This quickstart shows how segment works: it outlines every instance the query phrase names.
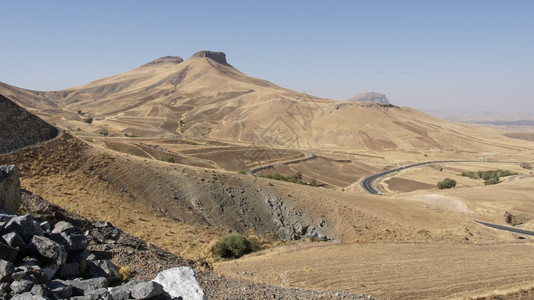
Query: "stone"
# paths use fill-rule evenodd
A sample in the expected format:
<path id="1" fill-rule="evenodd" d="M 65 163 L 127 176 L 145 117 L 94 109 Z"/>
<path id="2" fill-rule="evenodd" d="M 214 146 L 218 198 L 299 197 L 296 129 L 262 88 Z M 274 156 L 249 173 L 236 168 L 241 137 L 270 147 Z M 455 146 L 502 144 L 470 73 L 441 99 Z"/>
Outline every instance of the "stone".
<path id="1" fill-rule="evenodd" d="M 15 267 L 14 264 L 8 261 L 4 260 L 0 260 L 0 282 L 12 282 L 12 275 L 15 271 Z"/>
<path id="2" fill-rule="evenodd" d="M 46 285 L 42 284 L 35 284 L 30 291 L 33 295 L 38 295 L 43 296 L 47 299 L 50 299 L 52 294 L 48 287 Z"/>
<path id="3" fill-rule="evenodd" d="M 96 277 L 98 278 L 93 278 L 82 280 L 78 279 L 70 280 L 65 281 L 67 285 L 72 286 L 72 294 L 76 296 L 83 296 L 86 291 L 94 290 L 102 288 L 108 288 L 108 280 L 103 277 Z"/>
<path id="4" fill-rule="evenodd" d="M 162 285 L 156 282 L 152 281 L 148 282 L 141 282 L 132 287 L 131 294 L 131 296 L 136 299 L 147 299 L 158 296 L 158 295 L 162 294 L 163 290 L 163 289 Z"/>
<path id="5" fill-rule="evenodd" d="M 65 264 L 68 256 L 68 254 L 65 247 L 54 241 L 48 238 L 41 236 L 36 235 L 32 238 L 30 244 L 29 242 L 28 248 L 32 249 L 48 260 L 55 263 L 59 265 Z"/>
<path id="6" fill-rule="evenodd" d="M 10 262 L 14 262 L 17 258 L 18 252 L 19 254 L 19 250 L 8 245 L 2 244 L 0 242 L 0 259 L 5 260 Z"/>
<path id="7" fill-rule="evenodd" d="M 93 277 L 105 277 L 111 282 L 118 280 L 121 278 L 118 267 L 113 264 L 107 260 L 95 260 L 93 261 L 88 261 L 86 262 L 89 269 L 89 274 Z"/>
<path id="8" fill-rule="evenodd" d="M 52 280 L 48 285 L 49 288 L 54 295 L 59 299 L 67 299 L 71 298 L 72 294 L 72 288 L 66 281 L 60 280 Z"/>
<path id="9" fill-rule="evenodd" d="M 86 250 L 82 251 L 82 252 L 71 255 L 71 257 L 79 263 L 83 262 L 81 261 L 86 261 L 95 260 L 96 258 L 96 256 L 92 253 Z"/>
<path id="10" fill-rule="evenodd" d="M 20 266 L 15 270 L 17 271 L 12 274 L 12 277 L 15 281 L 25 279 L 30 280 L 35 283 L 40 283 L 44 284 L 48 283 L 48 279 L 43 271 L 38 267 L 27 266 L 21 267 Z"/>
<path id="11" fill-rule="evenodd" d="M 47 278 L 50 280 L 52 280 L 58 271 L 60 267 L 58 265 L 52 264 L 53 265 L 48 265 L 42 268 L 42 270 Z"/>
<path id="12" fill-rule="evenodd" d="M 40 226 L 43 232 L 46 233 L 50 233 L 51 227 L 50 223 L 48 221 L 44 221 L 40 223 Z"/>
<path id="13" fill-rule="evenodd" d="M 11 299 L 14 300 L 47 300 L 50 298 L 44 297 L 41 295 L 35 295 L 30 292 L 26 292 L 21 294 L 13 296 Z"/>
<path id="14" fill-rule="evenodd" d="M 9 293 L 10 289 L 10 283 L 8 282 L 0 282 L 0 299 L 2 299 L 6 298 L 5 296 Z"/>
<path id="15" fill-rule="evenodd" d="M 110 294 L 113 300 L 126 300 L 130 299 L 131 293 L 132 288 L 140 282 L 137 281 L 130 281 L 122 285 L 111 288 L 110 289 Z"/>
<path id="16" fill-rule="evenodd" d="M 35 283 L 35 282 L 25 278 L 17 281 L 13 281 L 10 285 L 10 289 L 16 294 L 21 294 L 30 291 Z"/>
<path id="17" fill-rule="evenodd" d="M 26 249 L 26 245 L 21 237 L 17 233 L 13 231 L 2 236 L 3 240 L 10 246 L 19 250 L 24 250 Z"/>
<path id="18" fill-rule="evenodd" d="M 71 223 L 64 221 L 58 221 L 54 226 L 54 230 L 53 228 L 52 233 L 63 233 L 61 232 L 71 233 L 73 232 L 75 228 L 74 227 Z"/>
<path id="19" fill-rule="evenodd" d="M 72 252 L 84 250 L 86 249 L 90 242 L 89 238 L 82 234 L 68 234 L 64 232 L 60 233 L 55 233 L 50 235 L 51 239 L 61 244 L 65 247 L 68 252 Z"/>
<path id="20" fill-rule="evenodd" d="M 203 291 L 200 287 L 196 279 L 193 269 L 189 267 L 177 267 L 175 268 L 168 269 L 159 273 L 153 281 L 154 281 L 162 285 L 164 291 L 168 293 L 173 298 L 183 297 L 183 299 L 194 300 L 207 300 L 207 299 Z"/>
<path id="21" fill-rule="evenodd" d="M 66 279 L 70 278 L 79 277 L 80 275 L 80 267 L 79 263 L 75 262 L 73 263 L 68 263 L 60 267 L 59 273 L 59 277 L 62 279 Z"/>
<path id="22" fill-rule="evenodd" d="M 36 235 L 41 237 L 43 234 L 40 224 L 35 221 L 32 216 L 28 214 L 23 216 L 16 216 L 10 219 L 8 223 L 4 226 L 7 231 L 15 231 L 23 239 L 26 244 Z"/>
<path id="23" fill-rule="evenodd" d="M 5 207 L 10 210 L 15 211 L 17 210 L 20 204 L 21 196 L 19 174 L 18 169 L 13 165 L 0 165 L 0 206 Z"/>
<path id="24" fill-rule="evenodd" d="M 105 295 L 109 293 L 107 288 L 100 288 L 98 289 L 85 291 L 84 296 L 89 296 L 92 298 L 100 299 L 104 297 Z"/>

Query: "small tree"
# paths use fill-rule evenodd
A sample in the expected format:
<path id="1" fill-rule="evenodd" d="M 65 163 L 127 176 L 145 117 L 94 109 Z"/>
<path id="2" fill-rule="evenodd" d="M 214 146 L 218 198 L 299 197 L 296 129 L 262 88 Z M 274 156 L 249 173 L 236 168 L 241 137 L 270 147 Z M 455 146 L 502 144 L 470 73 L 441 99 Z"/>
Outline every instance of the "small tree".
<path id="1" fill-rule="evenodd" d="M 450 189 L 456 186 L 456 182 L 454 179 L 446 178 L 444 180 L 437 183 L 438 190 L 439 189 Z"/>

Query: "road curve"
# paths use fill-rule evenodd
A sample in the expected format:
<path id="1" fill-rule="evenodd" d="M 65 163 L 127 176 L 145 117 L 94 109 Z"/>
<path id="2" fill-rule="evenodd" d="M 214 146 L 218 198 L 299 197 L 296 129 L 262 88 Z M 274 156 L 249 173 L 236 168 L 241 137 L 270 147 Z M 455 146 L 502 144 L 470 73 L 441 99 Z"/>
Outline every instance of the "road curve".
<path id="1" fill-rule="evenodd" d="M 380 195 L 383 194 L 374 187 L 374 183 L 377 179 L 387 175 L 401 170 L 420 166 L 429 164 L 440 163 L 464 163 L 481 162 L 479 161 L 429 161 L 427 162 L 423 162 L 409 165 L 385 171 L 375 174 L 368 176 L 362 179 L 360 183 L 363 189 L 369 193 L 374 194 Z"/>
<path id="2" fill-rule="evenodd" d="M 257 172 L 262 170 L 265 169 L 279 165 L 293 163 L 304 161 L 310 159 L 314 157 L 314 154 L 310 152 L 304 151 L 300 150 L 304 155 L 304 157 L 283 161 L 279 161 L 271 163 L 264 165 L 262 165 L 252 168 L 245 173 L 248 175 L 252 175 Z"/>

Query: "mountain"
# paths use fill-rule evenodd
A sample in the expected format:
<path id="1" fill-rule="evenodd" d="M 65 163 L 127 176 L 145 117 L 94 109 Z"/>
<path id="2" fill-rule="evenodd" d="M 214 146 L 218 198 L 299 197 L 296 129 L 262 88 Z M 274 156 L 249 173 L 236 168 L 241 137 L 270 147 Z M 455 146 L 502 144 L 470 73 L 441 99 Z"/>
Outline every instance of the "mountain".
<path id="1" fill-rule="evenodd" d="M 493 131 L 472 126 L 457 125 L 441 121 L 413 109 L 359 101 L 339 101 L 323 99 L 280 87 L 267 81 L 247 76 L 229 64 L 223 52 L 201 51 L 184 61 L 179 57 L 162 57 L 125 73 L 94 81 L 82 86 L 59 91 L 40 92 L 27 90 L 0 83 L 0 92 L 24 107 L 50 122 L 62 127 L 96 133 L 106 129 L 111 136 L 178 137 L 184 136 L 282 148 L 364 150 L 380 151 L 387 150 L 445 150 L 457 145 L 459 149 L 471 152 L 484 152 L 501 146 L 507 138 Z M 371 93 L 356 98 L 361 99 L 387 99 L 383 94 Z"/>

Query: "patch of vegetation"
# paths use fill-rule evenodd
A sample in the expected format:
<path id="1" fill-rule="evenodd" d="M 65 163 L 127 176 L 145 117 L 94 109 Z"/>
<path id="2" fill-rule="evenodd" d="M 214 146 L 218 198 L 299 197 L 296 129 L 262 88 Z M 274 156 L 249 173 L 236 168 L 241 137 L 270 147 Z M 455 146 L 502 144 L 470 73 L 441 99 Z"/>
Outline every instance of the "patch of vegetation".
<path id="1" fill-rule="evenodd" d="M 253 245 L 251 241 L 243 235 L 239 233 L 231 233 L 221 238 L 215 245 L 212 251 L 217 255 L 223 258 L 238 258 L 253 251 Z"/>
<path id="2" fill-rule="evenodd" d="M 302 175 L 300 172 L 296 172 L 295 174 L 288 176 L 287 177 L 277 173 L 270 175 L 263 175 L 259 177 L 262 177 L 276 180 L 290 182 L 304 185 L 308 185 L 309 184 L 303 181 L 302 180 Z"/>
<path id="3" fill-rule="evenodd" d="M 240 174 L 246 174 L 246 171 L 242 170 L 241 170 L 237 173 Z"/>
<path id="4" fill-rule="evenodd" d="M 128 133 L 124 133 L 124 136 L 129 137 L 139 137 L 137 135 L 130 133 L 130 134 Z"/>
<path id="5" fill-rule="evenodd" d="M 79 115 L 83 115 L 84 114 L 81 110 L 77 110 L 77 112 Z"/>
<path id="6" fill-rule="evenodd" d="M 129 266 L 124 266 L 119 269 L 119 273 L 121 277 L 121 281 L 124 282 L 128 281 L 133 272 L 132 268 Z"/>
<path id="7" fill-rule="evenodd" d="M 438 190 L 439 189 L 450 189 L 456 186 L 457 182 L 453 179 L 449 178 L 445 178 L 444 180 L 437 183 Z"/>
<path id="8" fill-rule="evenodd" d="M 93 120 L 93 117 L 86 117 L 88 118 L 84 119 L 84 122 L 88 124 L 92 124 Z"/>
<path id="9" fill-rule="evenodd" d="M 172 156 L 170 157 L 169 157 L 167 161 L 171 163 L 174 163 L 175 161 L 173 156 Z"/>
<path id="10" fill-rule="evenodd" d="M 518 173 L 517 172 L 513 172 L 506 170 L 497 169 L 497 170 L 482 171 L 474 172 L 463 172 L 461 175 L 465 177 L 468 177 L 472 179 L 483 179 L 485 185 L 492 185 L 500 183 L 500 178 L 514 175 L 518 175 Z"/>
<path id="11" fill-rule="evenodd" d="M 521 162 L 520 165 L 520 167 L 526 169 L 531 170 L 532 168 L 530 163 L 526 162 Z"/>
<path id="12" fill-rule="evenodd" d="M 108 129 L 105 128 L 103 129 L 98 133 L 105 136 L 109 136 L 107 135 L 109 134 Z"/>

